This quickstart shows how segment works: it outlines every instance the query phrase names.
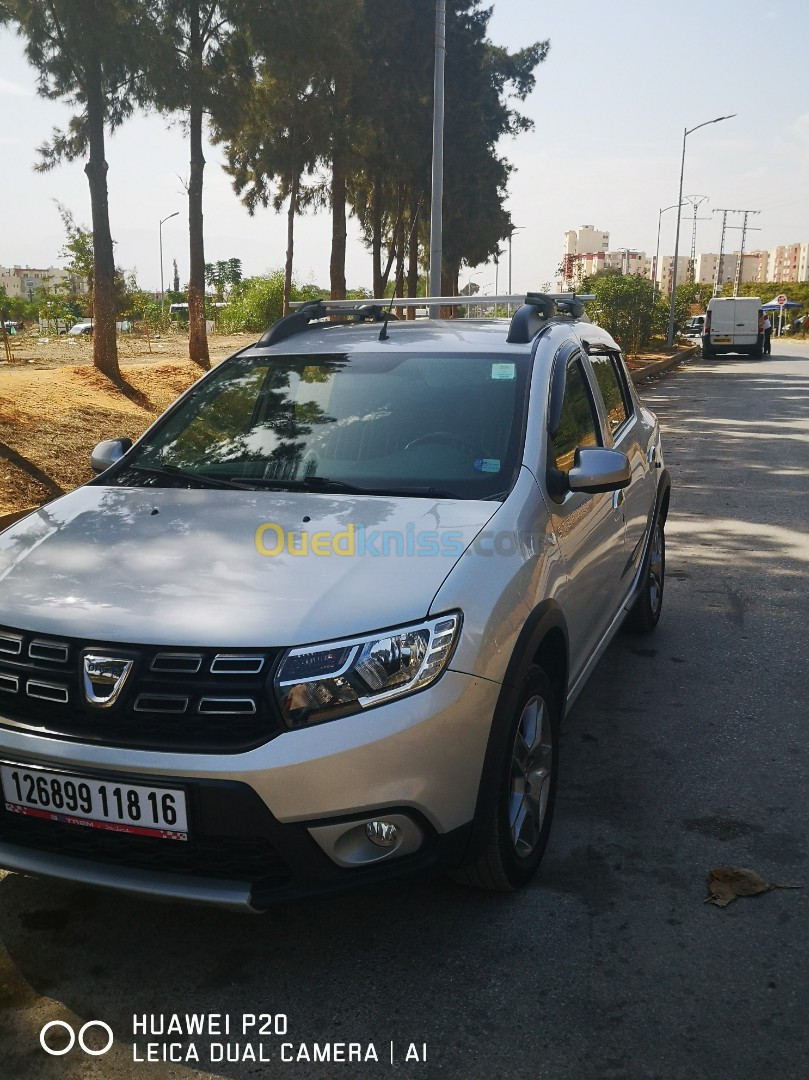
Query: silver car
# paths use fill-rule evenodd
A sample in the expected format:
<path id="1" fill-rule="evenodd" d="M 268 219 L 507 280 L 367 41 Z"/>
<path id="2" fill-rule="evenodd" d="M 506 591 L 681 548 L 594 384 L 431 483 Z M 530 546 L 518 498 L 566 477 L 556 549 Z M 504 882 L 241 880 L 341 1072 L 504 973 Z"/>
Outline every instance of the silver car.
<path id="1" fill-rule="evenodd" d="M 320 302 L 305 306 L 199 380 L 136 442 L 108 440 L 93 451 L 96 478 L 0 533 L 0 865 L 9 869 L 150 895 L 262 910 L 276 900 L 440 865 L 476 886 L 508 891 L 532 879 L 547 844 L 557 786 L 559 724 L 622 622 L 649 632 L 661 616 L 669 487 L 656 419 L 639 401 L 614 340 L 582 317 L 581 302 L 531 294 L 511 320 L 394 321 L 376 305 L 340 310 L 341 322 Z"/>

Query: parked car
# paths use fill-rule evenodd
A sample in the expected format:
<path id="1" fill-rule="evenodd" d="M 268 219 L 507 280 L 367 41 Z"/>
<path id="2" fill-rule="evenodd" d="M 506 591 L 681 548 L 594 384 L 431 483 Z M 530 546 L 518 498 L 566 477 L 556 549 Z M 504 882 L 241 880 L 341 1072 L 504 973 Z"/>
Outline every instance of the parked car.
<path id="1" fill-rule="evenodd" d="M 81 320 L 72 325 L 67 332 L 69 336 L 73 336 L 92 335 L 93 331 L 93 324 L 92 320 Z"/>
<path id="2" fill-rule="evenodd" d="M 720 353 L 745 353 L 756 358 L 763 357 L 764 333 L 764 315 L 761 299 L 757 297 L 714 297 L 709 300 L 702 335 L 702 357 L 709 358 Z"/>
<path id="3" fill-rule="evenodd" d="M 509 892 L 532 879 L 548 842 L 559 775 L 559 725 L 622 623 L 651 632 L 662 612 L 669 485 L 657 420 L 638 398 L 615 340 L 582 318 L 581 300 L 530 295 L 511 320 L 393 321 L 377 306 L 306 305 L 200 379 L 137 441 L 109 439 L 92 452 L 95 478 L 0 533 L 0 866 L 148 895 L 261 910 L 277 900 L 439 865 L 475 886 Z"/>
<path id="4" fill-rule="evenodd" d="M 698 338 L 702 336 L 705 319 L 704 315 L 690 317 L 686 322 L 683 330 L 684 336 L 691 338 Z"/>

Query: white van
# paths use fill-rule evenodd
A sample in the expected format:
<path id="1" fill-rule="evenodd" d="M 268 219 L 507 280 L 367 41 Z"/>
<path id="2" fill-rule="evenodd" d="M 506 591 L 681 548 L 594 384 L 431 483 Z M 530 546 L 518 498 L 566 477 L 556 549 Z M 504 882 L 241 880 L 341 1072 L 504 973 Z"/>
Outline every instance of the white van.
<path id="1" fill-rule="evenodd" d="M 757 297 L 713 297 L 708 304 L 701 338 L 703 358 L 709 358 L 719 353 L 746 353 L 755 358 L 761 358 L 763 354 L 764 316 L 761 299 Z"/>

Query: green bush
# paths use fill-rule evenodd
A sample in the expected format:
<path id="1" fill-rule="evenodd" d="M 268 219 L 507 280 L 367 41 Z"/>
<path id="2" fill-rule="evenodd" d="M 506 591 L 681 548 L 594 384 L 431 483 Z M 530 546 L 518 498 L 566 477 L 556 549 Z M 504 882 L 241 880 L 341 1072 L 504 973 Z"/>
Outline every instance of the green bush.
<path id="1" fill-rule="evenodd" d="M 227 308 L 222 309 L 218 317 L 219 330 L 226 333 L 243 330 L 247 331 L 262 332 L 283 316 L 283 302 L 284 271 L 278 268 L 265 276 L 245 279 L 232 288 Z M 321 298 L 324 294 L 314 285 L 299 286 L 293 282 L 291 300 L 300 301 Z"/>

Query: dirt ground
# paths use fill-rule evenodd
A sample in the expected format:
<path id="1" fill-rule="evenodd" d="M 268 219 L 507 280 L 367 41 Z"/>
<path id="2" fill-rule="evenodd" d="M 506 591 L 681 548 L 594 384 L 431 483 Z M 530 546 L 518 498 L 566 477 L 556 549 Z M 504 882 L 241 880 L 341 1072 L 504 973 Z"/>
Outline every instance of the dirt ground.
<path id="1" fill-rule="evenodd" d="M 8 340 L 11 350 L 11 364 L 6 364 L 4 351 L 0 342 L 0 373 L 20 366 L 53 368 L 64 365 L 92 364 L 92 339 L 88 336 L 43 336 L 36 330 L 27 330 L 20 334 L 9 336 Z M 145 335 L 133 333 L 118 334 L 119 361 L 122 365 L 138 361 L 159 363 L 167 360 L 183 362 L 188 358 L 187 337 L 182 331 L 173 331 L 148 340 Z M 212 363 L 221 360 L 253 341 L 257 335 L 239 333 L 231 335 L 208 334 L 209 347 Z"/>
<path id="2" fill-rule="evenodd" d="M 89 454 L 95 444 L 105 438 L 138 436 L 184 390 L 203 372 L 187 359 L 186 337 L 174 335 L 153 341 L 151 354 L 145 339 L 120 335 L 119 353 L 123 382 L 121 389 L 93 368 L 91 339 L 44 338 L 34 332 L 11 337 L 12 363 L 0 363 L 0 517 L 40 505 L 90 479 Z M 209 336 L 212 364 L 220 361 L 251 341 L 251 335 Z"/>

